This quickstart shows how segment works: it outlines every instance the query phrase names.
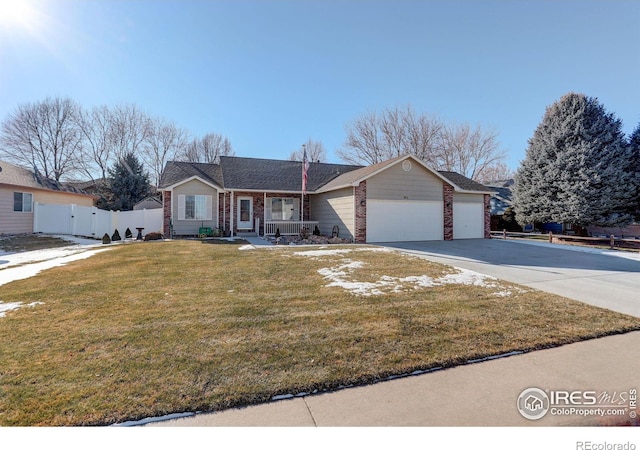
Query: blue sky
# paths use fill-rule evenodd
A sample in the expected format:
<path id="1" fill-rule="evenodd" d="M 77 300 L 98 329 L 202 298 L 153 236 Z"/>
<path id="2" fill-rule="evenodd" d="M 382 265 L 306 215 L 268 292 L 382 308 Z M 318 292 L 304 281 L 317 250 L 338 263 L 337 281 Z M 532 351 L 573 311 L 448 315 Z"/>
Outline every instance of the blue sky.
<path id="1" fill-rule="evenodd" d="M 415 1 L 405 0 L 300 1 L 39 0 L 7 0 L 29 4 L 31 11 L 20 17 L 0 17 L 0 121 L 20 104 L 40 100 L 48 96 L 69 96 L 85 107 L 103 104 L 133 103 L 152 115 L 164 116 L 198 137 L 212 131 L 229 137 L 237 156 L 285 159 L 309 138 L 323 142 L 331 162 L 340 162 L 334 151 L 345 141 L 345 124 L 367 111 L 410 104 L 418 112 L 435 114 L 448 121 L 477 123 L 497 130 L 513 170 L 523 158 L 528 141 L 548 106 L 570 90 L 596 97 L 623 122 L 628 135 L 640 121 L 640 2 L 632 0 L 570 1 Z"/>

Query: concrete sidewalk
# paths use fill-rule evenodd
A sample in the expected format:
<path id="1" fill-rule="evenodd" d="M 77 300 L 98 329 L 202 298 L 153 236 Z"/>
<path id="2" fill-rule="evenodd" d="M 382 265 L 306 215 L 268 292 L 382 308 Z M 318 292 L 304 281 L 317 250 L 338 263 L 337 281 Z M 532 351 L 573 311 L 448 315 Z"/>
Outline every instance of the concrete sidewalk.
<path id="1" fill-rule="evenodd" d="M 629 406 L 629 391 L 640 389 L 640 332 L 632 332 L 504 358 L 466 365 L 416 376 L 411 376 L 366 386 L 272 402 L 260 405 L 152 423 L 147 426 L 321 426 L 545 426 L 627 424 L 638 409 Z M 575 414 L 555 415 L 550 410 L 543 418 L 534 421 L 524 418 L 517 409 L 518 396 L 529 387 L 536 387 L 546 391 L 595 391 L 597 396 L 610 395 L 610 401 L 599 407 L 609 411 L 613 402 L 625 413 L 622 417 L 586 417 Z"/>

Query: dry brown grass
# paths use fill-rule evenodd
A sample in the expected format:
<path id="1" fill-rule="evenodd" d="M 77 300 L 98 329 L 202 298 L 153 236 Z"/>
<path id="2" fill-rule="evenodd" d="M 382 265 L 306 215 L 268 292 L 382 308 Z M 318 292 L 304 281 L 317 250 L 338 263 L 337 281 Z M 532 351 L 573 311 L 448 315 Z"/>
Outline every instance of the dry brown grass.
<path id="1" fill-rule="evenodd" d="M 408 284 L 402 291 L 359 297 L 339 287 L 330 287 L 318 270 L 360 260 L 361 267 L 347 272 L 351 280 L 377 282 L 385 275 L 400 278 L 423 275 L 438 278 L 453 269 L 397 253 L 363 251 L 364 247 L 353 246 L 350 253 L 312 257 L 294 254 L 305 249 L 299 247 L 241 251 L 235 246 L 208 245 L 191 241 L 131 243 L 2 287 L 0 302 L 40 302 L 45 304 L 13 311 L 0 321 L 0 425 L 86 425 L 107 424 L 183 411 L 210 411 L 269 400 L 273 395 L 333 389 L 341 385 L 366 383 L 419 369 L 459 364 L 472 359 L 519 350 L 532 350 L 640 328 L 640 320 L 535 291 L 519 290 L 506 282 L 492 288 L 452 284 L 416 289 Z M 507 298 L 494 295 L 506 289 L 513 291 Z"/>

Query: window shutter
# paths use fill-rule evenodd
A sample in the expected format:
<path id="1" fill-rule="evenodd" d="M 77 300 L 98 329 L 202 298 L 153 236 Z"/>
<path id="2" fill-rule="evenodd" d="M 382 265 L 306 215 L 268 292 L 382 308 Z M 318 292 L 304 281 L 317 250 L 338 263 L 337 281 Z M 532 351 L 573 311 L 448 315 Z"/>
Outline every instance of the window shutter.
<path id="1" fill-rule="evenodd" d="M 185 220 L 185 195 L 178 195 L 178 220 Z"/>
<path id="2" fill-rule="evenodd" d="M 211 195 L 207 195 L 206 198 L 206 219 L 204 220 L 209 220 L 209 221 L 213 220 L 213 196 Z"/>

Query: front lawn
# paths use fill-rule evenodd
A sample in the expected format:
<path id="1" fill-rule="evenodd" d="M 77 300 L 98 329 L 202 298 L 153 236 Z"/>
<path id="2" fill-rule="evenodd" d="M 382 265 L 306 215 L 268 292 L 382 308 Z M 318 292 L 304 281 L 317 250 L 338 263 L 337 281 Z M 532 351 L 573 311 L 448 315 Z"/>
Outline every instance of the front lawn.
<path id="1" fill-rule="evenodd" d="M 0 302 L 19 302 L 36 305 L 9 312 L 0 321 L 0 425 L 101 425 L 182 411 L 209 411 L 266 401 L 276 395 L 334 389 L 342 385 L 367 383 L 420 369 L 450 366 L 492 355 L 543 348 L 614 333 L 640 329 L 640 320 L 524 288 L 397 253 L 366 246 L 252 248 L 246 245 L 208 245 L 195 241 L 128 243 L 83 260 L 2 286 Z"/>

